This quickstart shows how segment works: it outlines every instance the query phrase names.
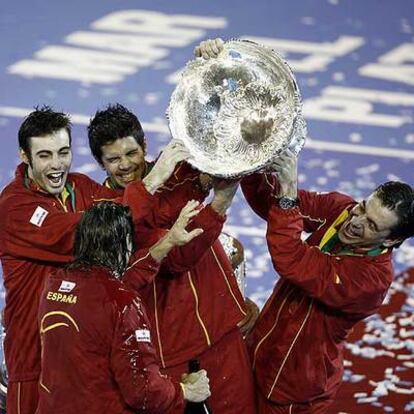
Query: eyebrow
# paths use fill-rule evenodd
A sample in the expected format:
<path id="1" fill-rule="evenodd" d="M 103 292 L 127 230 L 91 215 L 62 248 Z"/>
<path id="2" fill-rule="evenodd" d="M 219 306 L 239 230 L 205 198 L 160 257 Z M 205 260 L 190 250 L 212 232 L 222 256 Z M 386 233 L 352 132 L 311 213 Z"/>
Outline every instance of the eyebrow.
<path id="1" fill-rule="evenodd" d="M 379 230 L 377 223 L 368 217 L 367 216 L 367 220 L 374 225 L 376 231 L 380 231 Z M 362 204 L 363 208 L 366 213 L 366 201 L 364 200 L 363 199 Z"/>

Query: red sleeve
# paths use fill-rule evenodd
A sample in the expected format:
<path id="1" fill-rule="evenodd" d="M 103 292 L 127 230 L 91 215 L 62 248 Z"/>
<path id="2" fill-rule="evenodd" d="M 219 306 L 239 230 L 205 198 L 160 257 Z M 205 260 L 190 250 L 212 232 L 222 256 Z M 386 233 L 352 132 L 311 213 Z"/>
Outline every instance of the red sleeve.
<path id="1" fill-rule="evenodd" d="M 194 219 L 187 228 L 188 232 L 196 228 L 202 228 L 204 232 L 185 245 L 180 247 L 174 247 L 163 262 L 163 268 L 166 268 L 170 272 L 175 273 L 179 273 L 187 271 L 194 267 L 204 254 L 213 244 L 219 236 L 225 221 L 225 216 L 220 215 L 209 205 L 200 210 L 201 211 Z"/>
<path id="2" fill-rule="evenodd" d="M 0 212 L 0 250 L 4 253 L 17 257 L 59 263 L 65 263 L 72 260 L 72 254 L 75 229 L 82 215 L 82 212 L 66 212 L 50 205 L 50 197 L 46 202 L 42 202 L 42 197 L 27 195 L 19 192 L 8 197 L 7 200 L 1 203 Z M 77 203 L 83 210 L 96 202 L 103 200 L 113 200 L 119 194 L 115 191 L 105 188 L 82 174 L 72 174 L 73 184 L 76 195 Z"/>
<path id="3" fill-rule="evenodd" d="M 202 228 L 204 232 L 195 238 L 189 243 L 183 246 L 173 248 L 162 262 L 162 268 L 171 273 L 179 273 L 187 271 L 194 267 L 204 254 L 213 244 L 220 234 L 226 217 L 218 214 L 208 205 L 202 209 L 198 215 L 194 219 L 187 228 L 188 231 L 198 228 Z M 136 232 L 137 245 L 141 248 L 147 248 L 153 245 L 166 234 L 168 230 L 159 228 L 155 229 L 149 228 L 145 226 L 139 226 Z"/>
<path id="4" fill-rule="evenodd" d="M 115 329 L 110 360 L 115 380 L 126 403 L 134 410 L 138 411 L 142 410 L 149 414 L 158 414 L 167 413 L 172 408 L 184 411 L 184 401 L 181 389 L 179 384 L 173 384 L 170 378 L 161 374 L 155 350 L 151 342 L 151 332 L 149 326 L 149 321 L 140 299 L 136 297 L 131 305 L 118 312 L 119 316 Z"/>
<path id="5" fill-rule="evenodd" d="M 171 177 L 161 188 L 156 194 L 157 204 L 150 216 L 150 224 L 155 227 L 171 227 L 180 213 L 182 209 L 188 201 L 193 200 L 203 202 L 208 193 L 203 191 L 199 183 L 199 178 L 200 172 L 194 169 L 188 164 L 183 162 L 179 164 Z"/>
<path id="6" fill-rule="evenodd" d="M 392 270 L 389 255 L 378 259 L 365 256 L 333 256 L 323 253 L 315 246 L 310 246 L 301 240 L 301 233 L 303 229 L 303 222 L 298 209 L 286 210 L 274 206 L 270 209 L 268 223 L 267 240 L 274 267 L 281 277 L 288 280 L 302 289 L 311 297 L 317 299 L 330 307 L 339 309 L 346 312 L 359 314 L 376 309 L 381 303 L 391 281 Z"/>
<path id="7" fill-rule="evenodd" d="M 123 194 L 123 198 L 122 200 L 123 204 L 128 205 L 132 212 L 133 220 L 136 224 L 140 223 L 152 213 L 152 211 L 156 210 L 156 200 L 154 196 L 147 191 L 142 181 L 134 181 L 127 186 Z"/>
<path id="8" fill-rule="evenodd" d="M 2 252 L 17 257 L 22 257 L 30 259 L 62 263 L 72 260 L 72 253 L 75 229 L 77 224 L 81 217 L 81 213 L 69 213 L 62 211 L 52 209 L 49 205 L 43 204 L 37 200 L 22 202 L 21 198 L 9 204 L 6 212 L 0 211 L 1 215 L 6 214 L 7 219 L 4 220 L 1 226 L 2 230 L 0 235 L 1 239 L 0 243 Z M 45 216 L 45 218 L 36 220 L 32 218 L 36 210 Z M 34 220 L 38 225 L 32 224 Z"/>
<path id="9" fill-rule="evenodd" d="M 152 257 L 147 249 L 146 249 L 136 251 L 130 261 L 130 265 L 125 273 L 122 278 L 122 282 L 126 284 L 132 288 L 132 289 L 137 290 L 152 282 L 156 275 L 159 270 L 160 266 L 158 262 Z"/>
<path id="10" fill-rule="evenodd" d="M 299 208 L 304 220 L 304 231 L 308 232 L 312 232 L 324 224 L 327 219 L 333 215 L 338 214 L 347 207 L 355 202 L 351 197 L 337 192 L 321 193 L 298 190 Z M 279 185 L 277 177 L 273 174 L 255 173 L 243 179 L 241 183 L 242 190 L 247 201 L 256 214 L 265 220 L 268 218 L 269 210 L 277 197 L 279 189 Z"/>
<path id="11" fill-rule="evenodd" d="M 277 183 L 276 178 L 270 174 L 255 173 L 242 179 L 241 184 L 241 188 L 246 200 L 255 213 L 264 220 L 267 220 L 270 207 L 274 196 Z"/>

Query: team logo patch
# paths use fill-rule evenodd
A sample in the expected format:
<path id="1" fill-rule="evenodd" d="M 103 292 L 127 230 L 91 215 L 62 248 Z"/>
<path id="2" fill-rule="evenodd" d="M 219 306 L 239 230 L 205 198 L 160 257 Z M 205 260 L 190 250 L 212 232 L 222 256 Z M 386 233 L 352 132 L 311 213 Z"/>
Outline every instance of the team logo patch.
<path id="1" fill-rule="evenodd" d="M 39 206 L 35 209 L 35 210 L 30 220 L 30 223 L 38 227 L 41 227 L 45 219 L 49 213 L 48 211 L 43 208 Z"/>
<path id="2" fill-rule="evenodd" d="M 63 292 L 67 293 L 72 291 L 75 288 L 76 284 L 76 283 L 64 280 L 63 280 L 58 290 L 59 292 Z"/>
<path id="3" fill-rule="evenodd" d="M 140 342 L 151 342 L 150 335 L 150 331 L 147 329 L 139 329 L 135 331 L 135 336 L 137 341 Z"/>

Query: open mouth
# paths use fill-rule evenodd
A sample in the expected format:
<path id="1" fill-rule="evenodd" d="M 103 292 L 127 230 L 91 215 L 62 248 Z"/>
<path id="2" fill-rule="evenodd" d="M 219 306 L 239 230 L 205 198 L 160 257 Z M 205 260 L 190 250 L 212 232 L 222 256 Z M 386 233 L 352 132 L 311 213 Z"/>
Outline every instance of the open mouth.
<path id="1" fill-rule="evenodd" d="M 56 173 L 51 173 L 47 174 L 47 177 L 49 181 L 53 187 L 57 187 L 61 185 L 62 185 L 63 181 L 64 173 L 62 172 L 54 172 Z"/>
<path id="2" fill-rule="evenodd" d="M 119 174 L 118 176 L 121 181 L 125 182 L 129 182 L 134 180 L 135 178 L 135 171 L 130 172 L 125 174 Z"/>
<path id="3" fill-rule="evenodd" d="M 360 234 L 357 232 L 353 231 L 351 224 L 352 223 L 348 223 L 345 228 L 344 231 L 346 236 L 350 238 L 356 238 L 360 237 Z"/>

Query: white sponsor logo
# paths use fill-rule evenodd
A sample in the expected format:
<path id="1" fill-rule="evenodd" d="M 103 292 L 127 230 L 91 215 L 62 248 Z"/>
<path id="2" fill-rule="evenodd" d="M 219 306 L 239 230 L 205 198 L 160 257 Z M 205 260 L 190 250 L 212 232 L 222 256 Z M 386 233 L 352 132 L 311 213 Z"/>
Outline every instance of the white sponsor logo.
<path id="1" fill-rule="evenodd" d="M 135 331 L 136 340 L 139 342 L 151 342 L 150 335 L 150 331 L 147 329 L 139 329 Z"/>
<path id="2" fill-rule="evenodd" d="M 76 284 L 76 283 L 64 280 L 63 280 L 58 290 L 60 292 L 66 292 L 64 293 L 70 292 L 75 288 Z"/>
<path id="3" fill-rule="evenodd" d="M 35 209 L 35 210 L 30 220 L 30 223 L 38 227 L 41 227 L 45 219 L 49 213 L 48 212 L 48 211 L 39 206 Z"/>

